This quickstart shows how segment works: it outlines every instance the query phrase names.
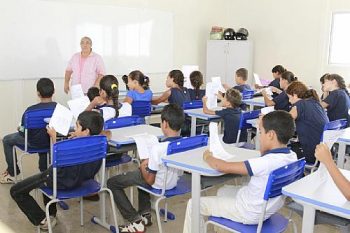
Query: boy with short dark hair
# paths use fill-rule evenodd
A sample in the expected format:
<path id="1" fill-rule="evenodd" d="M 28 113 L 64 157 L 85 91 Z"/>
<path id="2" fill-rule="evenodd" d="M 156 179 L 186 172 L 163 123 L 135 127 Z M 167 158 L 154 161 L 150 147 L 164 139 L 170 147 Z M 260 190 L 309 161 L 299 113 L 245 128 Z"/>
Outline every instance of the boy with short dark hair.
<path id="1" fill-rule="evenodd" d="M 90 102 L 94 100 L 95 97 L 100 95 L 99 93 L 99 89 L 96 87 L 91 87 L 88 89 L 87 96 L 89 98 Z"/>
<path id="2" fill-rule="evenodd" d="M 11 134 L 5 136 L 2 141 L 3 142 L 4 152 L 7 164 L 7 169 L 1 174 L 0 179 L 0 183 L 5 184 L 10 184 L 14 183 L 15 179 L 14 174 L 15 174 L 13 161 L 13 147 L 16 145 L 25 145 L 25 138 L 23 126 L 24 126 L 24 113 L 22 116 L 21 124 L 18 128 L 18 132 Z M 40 102 L 27 108 L 26 111 L 44 109 L 54 109 L 57 103 L 52 101 L 52 97 L 54 93 L 54 83 L 48 78 L 42 78 L 38 80 L 36 87 L 37 89 L 37 94 L 40 99 Z M 28 132 L 28 148 L 42 149 L 50 147 L 50 141 L 49 136 L 46 131 L 46 129 L 29 129 Z M 47 169 L 47 153 L 39 153 L 39 170 L 43 171 Z M 21 173 L 20 172 L 19 167 L 16 164 L 17 174 Z"/>
<path id="3" fill-rule="evenodd" d="M 42 230 L 48 230 L 48 222 L 44 211 L 40 207 L 33 197 L 29 193 L 33 190 L 44 186 L 53 187 L 53 171 L 52 167 L 51 167 L 43 172 L 27 178 L 11 187 L 10 194 L 17 204 L 27 217 L 31 221 L 33 225 L 39 225 Z M 77 187 L 86 180 L 93 179 L 95 175 L 99 170 L 101 165 L 101 161 L 94 161 L 94 162 L 78 165 L 61 168 L 57 168 L 57 189 L 71 189 Z M 80 137 L 84 136 L 97 135 L 101 133 L 103 128 L 104 122 L 102 117 L 99 113 L 92 111 L 84 111 L 79 116 L 76 123 L 75 131 L 71 133 L 70 137 Z M 52 228 L 56 225 L 56 214 L 57 210 L 55 204 L 51 204 L 49 210 Z M 54 144 L 56 141 L 56 131 L 52 128 L 47 128 L 48 133 L 51 137 Z M 43 197 L 45 206 L 50 200 L 45 194 Z"/>
<path id="4" fill-rule="evenodd" d="M 291 163 L 297 160 L 297 155 L 287 147 L 288 140 L 294 135 L 295 127 L 293 119 L 289 113 L 284 111 L 274 111 L 262 117 L 259 122 L 260 136 L 260 146 L 261 157 L 252 159 L 242 162 L 229 162 L 213 157 L 211 152 L 205 151 L 202 158 L 213 168 L 221 172 L 251 176 L 249 183 L 245 186 L 239 187 L 235 186 L 229 187 L 227 186 L 219 189 L 217 196 L 207 197 L 202 197 L 200 201 L 200 214 L 204 216 L 214 216 L 221 217 L 246 224 L 257 224 L 260 216 L 262 207 L 264 202 L 263 197 L 269 175 L 273 170 Z M 284 203 L 283 197 L 279 196 L 269 200 L 266 210 L 265 219 L 267 219 L 281 208 Z M 183 233 L 191 232 L 191 199 L 187 207 Z"/>
<path id="5" fill-rule="evenodd" d="M 124 219 L 126 219 L 129 223 L 125 225 L 119 226 L 119 232 L 137 232 L 141 233 L 146 231 L 145 226 L 149 226 L 152 224 L 151 215 L 151 209 L 150 194 L 142 190 L 138 189 L 138 195 L 139 209 L 138 211 L 133 207 L 125 193 L 124 188 L 138 185 L 146 187 L 152 187 L 157 189 L 161 189 L 166 175 L 167 180 L 166 188 L 169 189 L 173 188 L 177 185 L 178 175 L 178 170 L 169 168 L 167 174 L 165 174 L 165 168 L 162 164 L 159 153 L 151 153 L 148 159 L 141 161 L 140 168 L 129 172 L 112 177 L 107 182 L 107 186 L 113 193 L 114 199 L 117 206 Z M 165 137 L 162 142 L 168 141 L 173 141 L 181 138 L 180 134 L 181 128 L 184 123 L 184 114 L 182 108 L 175 104 L 170 104 L 165 106 L 161 114 L 161 128 Z"/>

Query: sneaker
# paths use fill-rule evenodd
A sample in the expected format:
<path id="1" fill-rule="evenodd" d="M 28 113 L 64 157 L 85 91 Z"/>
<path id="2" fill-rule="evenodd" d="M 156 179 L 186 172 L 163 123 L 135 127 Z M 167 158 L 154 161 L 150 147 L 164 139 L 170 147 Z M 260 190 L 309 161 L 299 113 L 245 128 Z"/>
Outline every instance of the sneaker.
<path id="1" fill-rule="evenodd" d="M 146 226 L 151 226 L 152 224 L 152 216 L 150 212 L 146 213 L 145 213 L 141 215 L 142 223 Z"/>
<path id="2" fill-rule="evenodd" d="M 44 220 L 43 219 L 39 225 L 40 229 L 44 231 L 48 231 L 48 222 L 46 217 Z M 50 216 L 51 228 L 54 228 L 56 226 L 57 222 L 57 221 L 56 217 Z"/>
<path id="3" fill-rule="evenodd" d="M 146 232 L 146 230 L 145 226 L 142 221 L 143 220 L 138 220 L 138 221 L 131 223 L 130 223 L 126 225 L 122 225 L 118 226 L 119 230 L 120 233 L 142 233 Z"/>
<path id="4" fill-rule="evenodd" d="M 10 175 L 6 170 L 2 175 L 1 173 L 0 179 L 0 183 L 3 184 L 14 184 L 15 182 L 15 177 Z"/>

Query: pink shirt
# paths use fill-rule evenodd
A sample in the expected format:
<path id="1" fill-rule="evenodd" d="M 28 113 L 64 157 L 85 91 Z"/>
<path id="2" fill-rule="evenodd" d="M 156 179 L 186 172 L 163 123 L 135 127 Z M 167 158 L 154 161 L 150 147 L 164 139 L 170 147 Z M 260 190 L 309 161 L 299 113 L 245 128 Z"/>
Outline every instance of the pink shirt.
<path id="1" fill-rule="evenodd" d="M 68 64 L 66 71 L 73 71 L 71 79 L 72 80 L 71 85 L 80 84 L 82 85 L 83 93 L 87 93 L 88 89 L 93 86 L 99 74 L 100 75 L 105 75 L 105 69 L 103 61 L 101 56 L 93 52 L 91 52 L 89 56 L 85 58 L 81 58 L 81 54 L 80 52 L 73 55 Z"/>

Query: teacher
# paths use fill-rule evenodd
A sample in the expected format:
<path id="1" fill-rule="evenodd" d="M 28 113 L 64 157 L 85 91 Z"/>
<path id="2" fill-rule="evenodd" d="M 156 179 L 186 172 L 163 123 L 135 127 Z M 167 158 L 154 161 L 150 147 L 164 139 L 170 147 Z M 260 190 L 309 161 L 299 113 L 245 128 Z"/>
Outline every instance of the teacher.
<path id="1" fill-rule="evenodd" d="M 65 74 L 65 78 L 64 89 L 65 93 L 68 93 L 70 89 L 70 81 L 72 78 L 71 85 L 81 84 L 84 93 L 86 94 L 89 88 L 93 86 L 99 86 L 99 80 L 103 77 L 105 73 L 105 69 L 103 61 L 101 56 L 96 53 L 92 52 L 92 40 L 88 37 L 83 37 L 80 42 L 81 52 L 74 54 L 70 60 L 66 69 Z"/>

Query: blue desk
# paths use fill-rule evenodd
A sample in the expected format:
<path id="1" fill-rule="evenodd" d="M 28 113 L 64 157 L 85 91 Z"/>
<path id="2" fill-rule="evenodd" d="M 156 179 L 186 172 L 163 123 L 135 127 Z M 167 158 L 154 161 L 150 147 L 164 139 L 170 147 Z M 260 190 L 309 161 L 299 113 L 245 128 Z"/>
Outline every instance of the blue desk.
<path id="1" fill-rule="evenodd" d="M 197 118 L 205 120 L 212 121 L 210 120 L 220 119 L 220 116 L 214 115 L 205 114 L 203 111 L 203 108 L 199 108 L 197 109 L 192 109 L 184 110 L 184 113 L 191 117 L 191 136 L 195 136 L 196 134 L 196 120 Z M 214 110 L 221 110 L 222 108 L 223 107 L 219 107 Z"/>

